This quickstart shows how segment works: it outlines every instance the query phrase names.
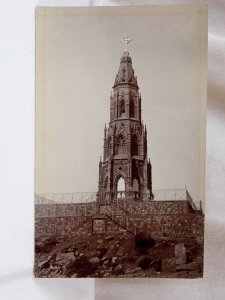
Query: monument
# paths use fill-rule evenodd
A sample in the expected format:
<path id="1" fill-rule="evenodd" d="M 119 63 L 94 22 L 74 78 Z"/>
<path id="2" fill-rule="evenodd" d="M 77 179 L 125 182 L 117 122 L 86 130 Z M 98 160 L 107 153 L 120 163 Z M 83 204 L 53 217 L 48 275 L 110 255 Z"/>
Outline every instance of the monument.
<path id="1" fill-rule="evenodd" d="M 103 158 L 99 161 L 99 177 L 97 199 L 100 203 L 109 202 L 119 198 L 142 200 L 148 200 L 153 199 L 152 186 L 152 166 L 147 154 L 147 130 L 142 121 L 142 100 L 134 70 L 132 66 L 132 60 L 127 49 L 127 45 L 133 40 L 125 35 L 121 41 L 124 45 L 124 51 L 120 61 L 120 65 L 115 80 L 110 98 L 110 120 L 107 128 L 105 124 L 104 135 Z"/>

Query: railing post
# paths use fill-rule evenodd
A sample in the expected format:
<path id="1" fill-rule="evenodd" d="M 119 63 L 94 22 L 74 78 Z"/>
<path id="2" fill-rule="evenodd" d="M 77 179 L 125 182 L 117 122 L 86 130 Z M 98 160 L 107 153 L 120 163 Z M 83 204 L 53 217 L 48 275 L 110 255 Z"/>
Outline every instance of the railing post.
<path id="1" fill-rule="evenodd" d="M 87 199 L 85 199 L 85 222 L 86 220 L 86 216 L 87 210 L 86 212 L 87 208 L 86 205 L 87 207 Z"/>

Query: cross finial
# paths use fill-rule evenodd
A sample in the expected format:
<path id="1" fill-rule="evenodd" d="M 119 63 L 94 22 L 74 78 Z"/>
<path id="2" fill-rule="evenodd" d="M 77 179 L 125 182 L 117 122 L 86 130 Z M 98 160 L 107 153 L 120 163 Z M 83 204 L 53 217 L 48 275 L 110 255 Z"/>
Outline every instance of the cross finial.
<path id="1" fill-rule="evenodd" d="M 132 40 L 132 38 L 129 38 L 127 34 L 120 40 L 124 45 L 124 52 L 127 52 L 127 46 Z"/>

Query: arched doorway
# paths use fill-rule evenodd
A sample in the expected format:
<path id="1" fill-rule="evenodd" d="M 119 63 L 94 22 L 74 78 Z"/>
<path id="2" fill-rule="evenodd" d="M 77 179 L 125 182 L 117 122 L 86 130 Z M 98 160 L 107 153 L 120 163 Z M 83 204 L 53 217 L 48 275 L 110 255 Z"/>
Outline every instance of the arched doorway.
<path id="1" fill-rule="evenodd" d="M 116 198 L 120 199 L 124 199 L 125 198 L 126 186 L 124 178 L 121 176 L 120 176 L 117 181 L 116 188 Z"/>

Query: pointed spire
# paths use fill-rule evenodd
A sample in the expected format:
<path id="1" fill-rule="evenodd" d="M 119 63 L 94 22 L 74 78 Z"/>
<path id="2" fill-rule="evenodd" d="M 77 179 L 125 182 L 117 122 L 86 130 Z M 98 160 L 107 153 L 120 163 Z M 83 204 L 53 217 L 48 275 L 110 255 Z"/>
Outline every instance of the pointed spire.
<path id="1" fill-rule="evenodd" d="M 131 57 L 130 57 L 128 52 L 126 51 L 125 51 L 122 56 L 120 62 L 119 70 L 116 76 L 113 88 L 119 84 L 129 84 L 127 83 L 134 85 L 138 87 L 137 81 L 134 74 L 134 70 L 132 66 L 132 62 Z"/>

